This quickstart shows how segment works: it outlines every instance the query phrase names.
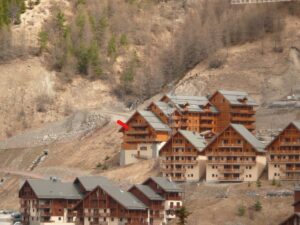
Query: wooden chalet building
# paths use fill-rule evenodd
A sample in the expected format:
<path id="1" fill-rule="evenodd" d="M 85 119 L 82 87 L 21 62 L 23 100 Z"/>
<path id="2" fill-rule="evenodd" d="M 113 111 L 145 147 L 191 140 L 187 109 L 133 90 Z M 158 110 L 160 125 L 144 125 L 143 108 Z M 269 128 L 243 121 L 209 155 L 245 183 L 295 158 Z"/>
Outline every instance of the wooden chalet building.
<path id="1" fill-rule="evenodd" d="M 22 214 L 22 223 L 25 225 L 49 225 L 54 223 L 63 224 L 74 224 L 75 218 L 73 211 L 73 207 L 79 202 L 82 197 L 80 193 L 72 183 L 63 183 L 55 179 L 45 180 L 29 179 L 24 182 L 21 187 L 19 192 L 20 204 L 20 211 Z"/>
<path id="2" fill-rule="evenodd" d="M 152 189 L 148 186 L 139 184 L 135 185 L 129 189 L 130 194 L 131 193 L 148 207 L 149 211 L 149 223 L 155 225 L 161 225 L 166 220 L 165 217 L 164 202 L 164 198 L 158 194 Z"/>
<path id="3" fill-rule="evenodd" d="M 238 124 L 230 124 L 230 125 L 210 141 L 210 142 L 204 149 L 205 155 L 207 156 L 206 171 L 206 181 L 227 181 L 232 182 L 251 181 L 255 181 L 259 178 L 266 164 L 266 160 L 264 146 L 251 132 L 242 125 Z"/>
<path id="4" fill-rule="evenodd" d="M 165 108 L 170 107 L 166 110 L 172 114 L 172 124 L 169 126 L 176 129 L 191 130 L 189 131 L 200 132 L 209 131 L 216 132 L 216 118 L 219 112 L 209 101 L 206 97 L 200 96 L 183 96 L 165 95 L 157 102 L 150 106 L 150 110 L 159 116 L 162 110 L 158 110 L 154 107 L 162 108 L 163 103 L 165 103 Z M 175 111 L 172 113 L 172 109 Z"/>
<path id="5" fill-rule="evenodd" d="M 218 109 L 219 113 L 217 117 L 217 122 L 216 132 L 220 132 L 226 128 L 230 123 L 241 124 L 245 126 L 249 130 L 252 132 L 255 130 L 255 108 L 257 104 L 254 99 L 253 99 L 245 92 L 235 91 L 217 90 L 209 99 L 210 103 L 214 105 Z"/>
<path id="6" fill-rule="evenodd" d="M 148 217 L 148 210 L 146 205 L 145 205 L 130 193 L 121 189 L 114 185 L 99 184 L 90 192 L 76 205 L 74 209 L 76 212 L 77 217 L 76 224 L 79 225 L 148 225 L 147 221 Z"/>
<path id="7" fill-rule="evenodd" d="M 268 176 L 270 180 L 276 179 L 285 180 L 300 180 L 300 121 L 294 121 L 287 126 L 284 130 L 267 145 L 266 149 L 268 153 Z"/>
<path id="8" fill-rule="evenodd" d="M 174 181 L 198 181 L 205 173 L 205 166 L 206 158 L 202 150 L 205 148 L 206 142 L 204 138 L 200 134 L 191 131 L 183 130 L 179 130 L 173 135 L 172 135 L 160 151 L 160 169 L 163 176 Z"/>
<path id="9" fill-rule="evenodd" d="M 115 184 L 104 177 L 94 176 L 90 177 L 78 177 L 71 183 L 64 183 L 55 179 L 47 180 L 30 179 L 25 181 L 19 192 L 21 211 L 23 219 L 22 223 L 28 225 L 48 225 L 52 224 L 67 225 L 162 225 L 167 221 L 175 217 L 174 210 L 182 204 L 181 195 L 181 189 L 172 182 L 164 178 L 154 177 L 149 179 L 142 185 L 135 185 L 127 191 L 124 191 Z M 170 201 L 172 202 L 170 207 Z"/>
<path id="10" fill-rule="evenodd" d="M 292 215 L 283 222 L 279 224 L 281 225 L 299 225 L 300 223 L 300 187 L 298 186 L 296 186 L 294 192 L 294 202 L 293 207 L 294 205 L 294 214 Z"/>
<path id="11" fill-rule="evenodd" d="M 156 158 L 161 147 L 168 139 L 171 129 L 164 123 L 154 114 L 150 111 L 137 111 L 128 119 L 127 124 L 130 128 L 126 131 L 123 127 L 120 131 L 123 132 L 123 140 L 122 147 L 120 155 L 120 165 L 125 165 L 130 164 L 136 162 L 140 159 L 145 159 Z"/>
<path id="12" fill-rule="evenodd" d="M 164 200 L 164 205 L 165 217 L 164 221 L 167 222 L 175 218 L 176 216 L 176 210 L 182 207 L 183 195 L 184 193 L 182 189 L 176 184 L 170 180 L 166 178 L 162 177 L 152 177 L 148 179 L 142 184 L 149 187 L 162 197 L 165 201 Z"/>

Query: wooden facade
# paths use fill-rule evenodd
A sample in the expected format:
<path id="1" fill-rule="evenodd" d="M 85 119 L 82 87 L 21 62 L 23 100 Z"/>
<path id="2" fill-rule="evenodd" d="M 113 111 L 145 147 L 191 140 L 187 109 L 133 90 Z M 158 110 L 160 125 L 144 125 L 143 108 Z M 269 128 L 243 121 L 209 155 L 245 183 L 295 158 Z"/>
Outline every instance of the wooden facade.
<path id="1" fill-rule="evenodd" d="M 131 193 L 147 206 L 149 209 L 149 220 L 150 224 L 161 224 L 164 218 L 164 200 L 163 198 L 159 199 L 154 199 L 156 200 L 151 199 L 146 195 L 138 188 L 135 186 L 129 189 L 130 194 Z"/>
<path id="2" fill-rule="evenodd" d="M 174 134 L 162 148 L 160 152 L 160 169 L 163 176 L 175 181 L 183 182 L 184 181 L 198 181 L 200 178 L 200 163 L 198 159 L 199 155 L 204 155 L 200 148 L 193 143 L 185 136 L 181 133 L 186 133 L 196 141 L 201 142 L 203 149 L 205 145 L 205 140 L 198 134 L 192 132 L 184 131 L 179 130 Z"/>
<path id="3" fill-rule="evenodd" d="M 203 100 L 194 103 L 198 105 L 192 105 L 189 101 L 193 102 L 187 98 L 192 96 L 186 96 L 187 99 L 185 104 L 176 104 L 170 96 L 164 95 L 160 101 L 173 105 L 176 109 L 174 116 L 172 113 L 172 124 L 169 126 L 178 130 L 178 129 L 187 130 L 198 132 L 211 131 L 216 132 L 216 124 L 218 113 L 212 104 L 210 104 L 206 97 L 198 97 Z M 182 98 L 184 96 L 176 96 Z"/>
<path id="4" fill-rule="evenodd" d="M 99 186 L 94 189 L 94 190 L 87 194 L 84 198 L 74 209 L 76 211 L 77 217 L 76 224 L 80 225 L 84 225 L 88 224 L 93 225 L 108 225 L 112 224 L 137 225 L 147 225 L 146 221 L 148 217 L 148 213 L 146 209 L 129 209 L 119 203 L 117 199 L 115 199 Z"/>
<path id="5" fill-rule="evenodd" d="M 156 143 L 163 142 L 167 140 L 169 135 L 168 130 L 158 130 L 152 127 L 143 115 L 142 116 L 138 110 L 127 122 L 127 124 L 129 128 L 128 130 L 120 129 L 123 133 L 123 140 L 122 149 L 124 150 L 128 150 L 137 149 L 138 144 L 141 143 Z"/>
<path id="6" fill-rule="evenodd" d="M 206 181 L 228 181 L 233 182 L 250 181 L 257 180 L 260 172 L 262 171 L 264 166 L 261 164 L 262 168 L 258 168 L 257 156 L 264 156 L 264 146 L 257 140 L 252 136 L 248 139 L 244 134 L 248 135 L 252 135 L 248 130 L 241 125 L 231 124 L 211 141 L 205 148 L 204 150 L 207 157 L 206 176 Z M 255 140 L 254 144 L 248 140 Z"/>
<path id="7" fill-rule="evenodd" d="M 271 180 L 275 179 L 286 180 L 300 180 L 300 122 L 295 121 L 289 124 L 266 148 L 269 155 L 268 159 L 269 165 L 269 179 Z"/>
<path id="8" fill-rule="evenodd" d="M 300 191 L 299 187 L 296 187 L 294 191 L 294 202 L 293 207 L 294 205 L 294 214 L 285 220 L 284 222 L 280 223 L 280 225 L 299 225 L 300 223 Z"/>
<path id="9" fill-rule="evenodd" d="M 53 218 L 58 218 L 56 219 L 62 222 L 63 221 L 66 223 L 73 223 L 74 214 L 73 211 L 73 207 L 80 201 L 77 199 L 68 199 L 63 196 L 60 198 L 40 198 L 36 195 L 34 191 L 28 182 L 25 182 L 19 192 L 20 204 L 20 211 L 22 214 L 22 221 L 24 225 L 28 225 L 32 223 L 48 223 L 53 222 Z"/>
<path id="10" fill-rule="evenodd" d="M 217 117 L 216 126 L 216 132 L 220 132 L 226 128 L 230 123 L 240 124 L 244 125 L 247 129 L 251 131 L 251 132 L 255 130 L 255 107 L 256 105 L 252 98 L 250 103 L 248 98 L 247 93 L 242 92 L 224 91 L 216 91 L 208 100 L 220 111 Z"/>

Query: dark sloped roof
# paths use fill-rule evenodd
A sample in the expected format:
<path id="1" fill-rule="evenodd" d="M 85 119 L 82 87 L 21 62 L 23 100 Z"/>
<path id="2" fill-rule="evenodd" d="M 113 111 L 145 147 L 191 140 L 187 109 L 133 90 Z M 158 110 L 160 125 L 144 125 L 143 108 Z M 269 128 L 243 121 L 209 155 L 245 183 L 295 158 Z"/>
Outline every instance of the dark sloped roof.
<path id="1" fill-rule="evenodd" d="M 169 192 L 183 192 L 183 191 L 180 187 L 176 185 L 177 184 L 164 177 L 152 177 L 149 179 L 151 179 L 163 189 L 164 191 Z"/>
<path id="2" fill-rule="evenodd" d="M 170 130 L 170 128 L 159 119 L 155 114 L 150 111 L 146 111 L 142 110 L 141 111 L 137 111 L 147 122 L 154 130 L 161 131 L 165 131 L 169 132 Z"/>
<path id="3" fill-rule="evenodd" d="M 169 95 L 170 94 L 166 95 L 170 100 L 172 104 L 173 104 L 180 110 L 186 109 L 190 112 L 203 112 L 202 106 L 203 107 L 209 103 L 208 99 L 206 97 L 202 96 L 191 96 Z"/>
<path id="4" fill-rule="evenodd" d="M 242 125 L 240 124 L 231 124 L 231 128 L 232 126 L 240 135 L 244 137 L 247 142 L 253 146 L 258 152 L 265 152 L 265 145 L 261 142 L 247 129 Z"/>
<path id="5" fill-rule="evenodd" d="M 222 90 L 218 90 L 218 92 L 222 94 L 225 98 L 226 99 L 228 100 L 230 104 L 235 105 L 244 105 L 257 106 L 257 104 L 255 100 L 251 97 L 249 96 L 247 92 L 239 91 L 232 91 Z M 245 102 L 240 101 L 246 98 L 248 100 Z"/>
<path id="6" fill-rule="evenodd" d="M 81 195 L 74 185 L 70 182 L 71 183 L 66 183 L 59 181 L 48 180 L 34 179 L 28 179 L 27 181 L 28 183 L 31 187 L 38 198 L 43 199 L 81 199 L 82 197 Z"/>
<path id="7" fill-rule="evenodd" d="M 96 187 L 99 185 L 114 185 L 113 182 L 112 182 L 105 177 L 99 176 L 82 176 L 84 177 L 79 177 L 77 178 L 87 191 L 91 191 Z"/>
<path id="8" fill-rule="evenodd" d="M 178 130 L 178 132 L 182 135 L 196 148 L 197 148 L 197 150 L 201 152 L 205 147 L 206 146 L 206 142 L 204 138 L 198 133 L 186 130 Z"/>
<path id="9" fill-rule="evenodd" d="M 168 117 L 173 114 L 176 110 L 176 108 L 171 105 L 161 101 L 154 102 L 154 104 L 161 110 L 164 115 Z"/>
<path id="10" fill-rule="evenodd" d="M 295 212 L 294 214 L 293 214 L 288 218 L 281 223 L 279 224 L 282 225 L 288 224 L 286 223 L 289 222 L 291 219 L 296 218 L 300 218 L 300 213 Z"/>
<path id="11" fill-rule="evenodd" d="M 139 184 L 140 185 L 134 185 L 134 187 L 135 187 L 139 190 L 146 196 L 151 200 L 155 200 L 162 201 L 165 199 L 163 198 L 159 195 L 152 189 L 149 187 L 148 186 Z"/>
<path id="12" fill-rule="evenodd" d="M 106 185 L 100 185 L 98 186 L 102 189 L 116 201 L 118 202 L 123 206 L 128 209 L 135 210 L 144 210 L 148 207 L 145 205 L 132 194 L 126 191 L 124 191 L 120 188 L 116 186 Z"/>

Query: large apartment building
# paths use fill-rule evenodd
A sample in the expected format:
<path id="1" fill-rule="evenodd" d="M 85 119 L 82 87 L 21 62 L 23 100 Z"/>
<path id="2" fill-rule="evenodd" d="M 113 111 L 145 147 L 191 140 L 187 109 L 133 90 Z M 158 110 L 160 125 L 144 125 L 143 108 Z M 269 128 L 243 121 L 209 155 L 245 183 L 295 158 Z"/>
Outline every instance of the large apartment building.
<path id="1" fill-rule="evenodd" d="M 231 124 L 209 142 L 204 149 L 205 155 L 207 156 L 206 171 L 206 181 L 234 181 L 238 182 L 245 181 L 256 181 L 260 176 L 266 164 L 266 160 L 264 146 L 251 132 L 242 125 L 238 124 Z"/>
<path id="2" fill-rule="evenodd" d="M 154 114 L 150 111 L 136 111 L 129 119 L 127 122 L 129 128 L 127 131 L 123 128 L 119 131 L 123 132 L 123 139 L 122 148 L 120 154 L 120 165 L 125 165 L 130 164 L 136 162 L 140 159 L 145 159 L 156 158 L 161 147 L 168 139 L 171 129 L 164 123 Z"/>
<path id="3" fill-rule="evenodd" d="M 166 95 L 161 98 L 159 103 L 155 104 L 163 104 L 160 102 L 163 102 L 172 108 L 176 110 L 172 117 L 172 122 L 171 127 L 173 128 L 193 131 L 196 132 L 212 131 L 215 132 L 216 124 L 216 118 L 218 114 L 218 109 L 210 103 L 206 97 L 200 96 L 182 96 Z M 150 109 L 155 113 L 156 111 L 151 107 Z"/>
<path id="4" fill-rule="evenodd" d="M 202 176 L 205 175 L 205 166 L 206 158 L 203 153 L 203 150 L 206 144 L 205 138 L 198 133 L 190 131 L 184 130 L 179 130 L 173 135 L 172 135 L 160 151 L 160 169 L 163 176 L 175 181 L 183 182 L 184 181 L 199 181 Z"/>
<path id="5" fill-rule="evenodd" d="M 19 193 L 21 211 L 24 225 L 48 225 L 52 224 L 67 225 L 162 225 L 171 219 L 175 217 L 175 210 L 182 205 L 182 191 L 176 184 L 165 178 L 155 177 L 150 178 L 140 185 L 135 185 L 127 191 L 123 190 L 117 185 L 105 178 L 96 176 L 94 177 L 78 177 L 72 182 L 62 182 L 56 179 L 46 180 L 29 179 L 24 182 L 21 187 Z"/>
<path id="6" fill-rule="evenodd" d="M 254 99 L 249 96 L 247 92 L 235 91 L 217 90 L 208 100 L 218 109 L 219 113 L 217 119 L 217 127 L 215 131 L 220 132 L 226 128 L 230 123 L 240 124 L 244 125 L 247 129 L 251 131 L 251 132 L 255 130 L 255 108 L 257 104 Z"/>
<path id="7" fill-rule="evenodd" d="M 74 224 L 75 218 L 73 211 L 73 207 L 79 202 L 82 197 L 81 194 L 72 183 L 63 183 L 55 179 L 45 180 L 30 179 L 25 181 L 21 188 L 19 192 L 20 204 L 20 210 L 22 214 L 23 220 L 23 225 L 49 225 L 54 223 L 65 224 Z"/>
<path id="8" fill-rule="evenodd" d="M 270 180 L 276 179 L 285 180 L 300 180 L 300 121 L 295 121 L 291 123 L 276 137 L 267 145 L 266 149 L 269 155 L 268 160 L 268 176 Z"/>
<path id="9" fill-rule="evenodd" d="M 294 204 L 293 202 L 294 210 L 294 214 L 292 215 L 283 222 L 279 224 L 281 225 L 299 225 L 300 223 L 300 187 L 298 186 L 296 186 L 294 190 Z"/>
<path id="10" fill-rule="evenodd" d="M 182 188 L 181 188 L 169 179 L 162 177 L 152 177 L 148 179 L 142 184 L 148 186 L 158 194 L 164 198 L 164 216 L 165 214 L 164 222 L 168 222 L 173 219 L 176 218 L 176 210 L 177 210 L 182 207 L 183 202 L 182 202 L 184 193 Z"/>

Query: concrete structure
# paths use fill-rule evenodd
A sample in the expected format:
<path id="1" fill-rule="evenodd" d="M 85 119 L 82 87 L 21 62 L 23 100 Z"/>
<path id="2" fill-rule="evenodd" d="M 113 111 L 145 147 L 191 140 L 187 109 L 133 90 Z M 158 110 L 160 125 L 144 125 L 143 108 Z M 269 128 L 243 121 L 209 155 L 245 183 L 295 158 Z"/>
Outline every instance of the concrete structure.
<path id="1" fill-rule="evenodd" d="M 220 112 L 217 118 L 217 126 L 216 131 L 219 132 L 223 131 L 230 123 L 241 124 L 245 126 L 248 130 L 253 131 L 255 130 L 255 112 L 254 108 L 258 105 L 257 104 L 254 99 L 249 96 L 248 93 L 240 91 L 234 91 L 218 90 L 208 99 Z"/>
<path id="2" fill-rule="evenodd" d="M 126 131 L 123 127 L 120 131 L 123 132 L 123 140 L 122 147 L 120 155 L 120 166 L 125 165 L 137 162 L 141 159 L 148 159 L 157 157 L 160 149 L 164 142 L 168 140 L 169 134 L 171 130 L 168 126 L 161 121 L 156 115 L 149 111 L 137 111 L 128 119 L 127 124 L 130 128 Z"/>
<path id="3" fill-rule="evenodd" d="M 261 142 L 256 139 L 254 135 L 247 130 L 243 125 L 237 124 L 231 124 L 215 137 L 211 141 L 204 149 L 205 155 L 207 156 L 206 175 L 206 181 L 227 181 L 231 182 L 252 181 L 256 181 L 260 176 L 266 164 L 266 160 L 264 146 Z"/>
<path id="4" fill-rule="evenodd" d="M 291 123 L 280 133 L 267 145 L 266 149 L 268 152 L 269 157 L 268 158 L 268 177 L 270 181 L 274 179 L 279 180 L 300 180 L 300 121 L 295 121 Z"/>
<path id="5" fill-rule="evenodd" d="M 183 130 L 178 130 L 166 143 L 162 148 L 160 152 L 160 169 L 164 177 L 166 177 L 174 181 L 199 181 L 201 177 L 205 175 L 205 168 L 206 158 L 202 151 L 206 144 L 204 137 L 197 133 L 191 131 Z"/>

